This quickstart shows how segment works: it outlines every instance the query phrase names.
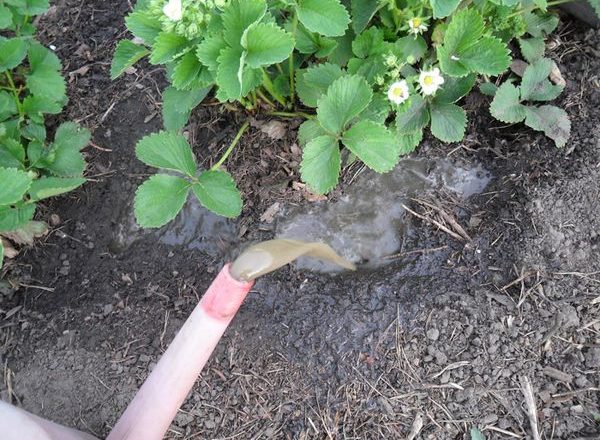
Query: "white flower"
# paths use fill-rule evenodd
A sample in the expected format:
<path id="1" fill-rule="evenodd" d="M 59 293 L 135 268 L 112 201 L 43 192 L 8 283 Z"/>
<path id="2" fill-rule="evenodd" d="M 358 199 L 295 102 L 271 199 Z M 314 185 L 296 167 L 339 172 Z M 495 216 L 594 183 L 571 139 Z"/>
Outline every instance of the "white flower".
<path id="1" fill-rule="evenodd" d="M 440 73 L 439 67 L 429 71 L 421 71 L 419 78 L 419 83 L 422 91 L 424 95 L 433 95 L 444 82 L 444 79 Z"/>
<path id="2" fill-rule="evenodd" d="M 163 8 L 163 12 L 170 20 L 175 21 L 180 21 L 183 15 L 182 4 L 182 0 L 169 0 Z"/>
<path id="3" fill-rule="evenodd" d="M 409 88 L 406 80 L 402 80 L 393 83 L 390 87 L 388 91 L 388 99 L 392 102 L 396 104 L 401 104 L 409 98 Z"/>
<path id="4" fill-rule="evenodd" d="M 414 17 L 414 18 L 409 19 L 408 23 L 410 30 L 410 32 L 416 35 L 426 32 L 428 30 L 428 26 L 424 23 L 422 18 L 418 17 Z"/>

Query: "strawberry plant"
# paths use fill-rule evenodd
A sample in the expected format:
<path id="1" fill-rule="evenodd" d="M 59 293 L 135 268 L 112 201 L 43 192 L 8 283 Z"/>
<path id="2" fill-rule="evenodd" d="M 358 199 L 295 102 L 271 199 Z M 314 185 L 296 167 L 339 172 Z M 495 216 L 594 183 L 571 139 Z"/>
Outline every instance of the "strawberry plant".
<path id="1" fill-rule="evenodd" d="M 43 0 L 1 0 L 0 5 L 0 105 L 0 234 L 18 243 L 30 243 L 33 236 L 43 233 L 46 225 L 33 219 L 38 201 L 73 190 L 85 182 L 83 175 L 85 164 L 80 150 L 89 142 L 89 133 L 72 122 L 63 123 L 55 131 L 52 140 L 48 139 L 44 116 L 60 114 L 67 101 L 65 82 L 61 74 L 61 62 L 54 53 L 35 40 L 35 28 L 32 23 L 32 18 L 45 12 L 48 8 L 48 2 Z M 4 243 L 0 237 L 0 267 L 4 256 Z"/>
<path id="2" fill-rule="evenodd" d="M 554 63 L 544 57 L 545 39 L 556 27 L 559 19 L 548 8 L 565 0 L 140 0 L 125 22 L 134 38 L 121 41 L 116 48 L 110 74 L 115 78 L 146 56 L 151 64 L 165 66 L 170 86 L 163 91 L 163 118 L 165 131 L 152 141 L 156 153 L 163 149 L 184 168 L 148 160 L 144 152 L 147 138 L 138 143 L 138 157 L 151 166 L 179 172 L 182 176 L 160 175 L 144 183 L 136 195 L 136 218 L 142 226 L 159 227 L 178 214 L 190 189 L 207 208 L 222 215 L 235 216 L 241 212 L 241 200 L 231 176 L 220 168 L 249 124 L 244 124 L 233 143 L 209 171 L 198 171 L 190 147 L 179 134 L 193 110 L 212 89 L 216 99 L 225 104 L 236 103 L 250 114 L 261 113 L 276 117 L 297 117 L 305 119 L 297 134 L 304 151 L 300 170 L 302 178 L 316 193 L 326 193 L 337 185 L 343 164 L 358 160 L 381 174 L 394 168 L 401 156 L 414 151 L 427 131 L 442 142 L 458 142 L 464 139 L 468 116 L 459 103 L 478 84 L 482 92 L 494 96 L 490 113 L 500 121 L 525 124 L 548 135 L 560 147 L 566 144 L 571 127 L 567 114 L 557 106 L 534 104 L 556 99 L 564 87 L 547 80 Z M 529 64 L 518 86 L 509 71 L 513 58 L 524 58 Z"/>

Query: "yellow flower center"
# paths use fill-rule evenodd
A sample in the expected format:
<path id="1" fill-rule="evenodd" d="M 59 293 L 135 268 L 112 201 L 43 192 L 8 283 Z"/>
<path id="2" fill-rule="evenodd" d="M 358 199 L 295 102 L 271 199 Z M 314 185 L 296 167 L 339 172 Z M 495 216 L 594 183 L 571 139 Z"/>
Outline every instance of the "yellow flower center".
<path id="1" fill-rule="evenodd" d="M 421 19 L 419 18 L 413 18 L 412 21 L 413 27 L 415 28 L 419 27 L 422 23 Z"/>
<path id="2" fill-rule="evenodd" d="M 423 80 L 423 83 L 428 86 L 432 85 L 434 82 L 434 80 L 432 76 L 425 76 Z"/>
<path id="3" fill-rule="evenodd" d="M 394 87 L 392 90 L 392 94 L 393 96 L 398 98 L 403 96 L 403 91 L 401 87 Z"/>

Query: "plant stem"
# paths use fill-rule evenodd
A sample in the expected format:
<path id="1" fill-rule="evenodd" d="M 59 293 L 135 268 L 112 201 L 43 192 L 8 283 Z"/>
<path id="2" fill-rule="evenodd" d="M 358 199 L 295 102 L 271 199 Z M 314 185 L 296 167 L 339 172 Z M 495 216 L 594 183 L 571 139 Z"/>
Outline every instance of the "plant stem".
<path id="1" fill-rule="evenodd" d="M 257 89 L 256 92 L 257 95 L 264 101 L 273 108 L 276 108 L 276 105 L 267 97 L 266 96 L 261 89 Z"/>
<path id="2" fill-rule="evenodd" d="M 508 19 L 522 14 L 526 12 L 532 12 L 537 9 L 539 9 L 539 6 L 535 5 L 534 5 L 527 8 L 520 9 L 512 14 L 508 15 Z M 568 3 L 572 2 L 574 0 L 552 0 L 547 3 L 547 7 L 556 6 L 561 4 Z"/>
<path id="3" fill-rule="evenodd" d="M 11 90 L 14 96 L 16 106 L 19 112 L 20 118 L 21 119 L 24 117 L 24 113 L 21 101 L 19 96 L 20 92 L 16 87 L 15 85 L 11 74 L 10 71 L 5 71 L 5 75 L 6 77 Z"/>
<path id="4" fill-rule="evenodd" d="M 295 83 L 294 60 L 294 52 L 292 51 L 289 58 L 289 70 L 290 92 L 290 102 L 293 106 L 295 99 Z M 298 17 L 295 11 L 292 23 L 292 35 L 295 41 L 297 29 L 298 23 Z"/>
<path id="5" fill-rule="evenodd" d="M 285 99 L 277 93 L 271 80 L 266 71 L 263 68 L 263 85 L 267 92 L 276 100 L 283 106 L 285 107 L 286 105 Z"/>
<path id="6" fill-rule="evenodd" d="M 238 143 L 242 136 L 249 126 L 249 122 L 247 120 L 239 130 L 232 142 L 220 159 L 217 163 L 212 166 L 210 170 L 213 171 L 218 170 L 222 164 L 226 161 L 228 157 Z"/>
<path id="7" fill-rule="evenodd" d="M 266 114 L 273 116 L 275 116 L 293 118 L 302 117 L 300 118 L 310 119 L 314 119 L 317 117 L 314 115 L 303 112 L 285 112 L 273 111 Z"/>

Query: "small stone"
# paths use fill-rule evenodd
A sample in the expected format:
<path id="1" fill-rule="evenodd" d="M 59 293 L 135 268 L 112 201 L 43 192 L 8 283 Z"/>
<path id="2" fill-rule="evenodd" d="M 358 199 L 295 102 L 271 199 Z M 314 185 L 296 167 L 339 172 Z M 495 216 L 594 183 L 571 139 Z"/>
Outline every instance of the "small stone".
<path id="1" fill-rule="evenodd" d="M 438 329 L 436 328 L 432 328 L 428 330 L 426 334 L 429 340 L 435 341 L 438 340 L 440 333 Z"/>

